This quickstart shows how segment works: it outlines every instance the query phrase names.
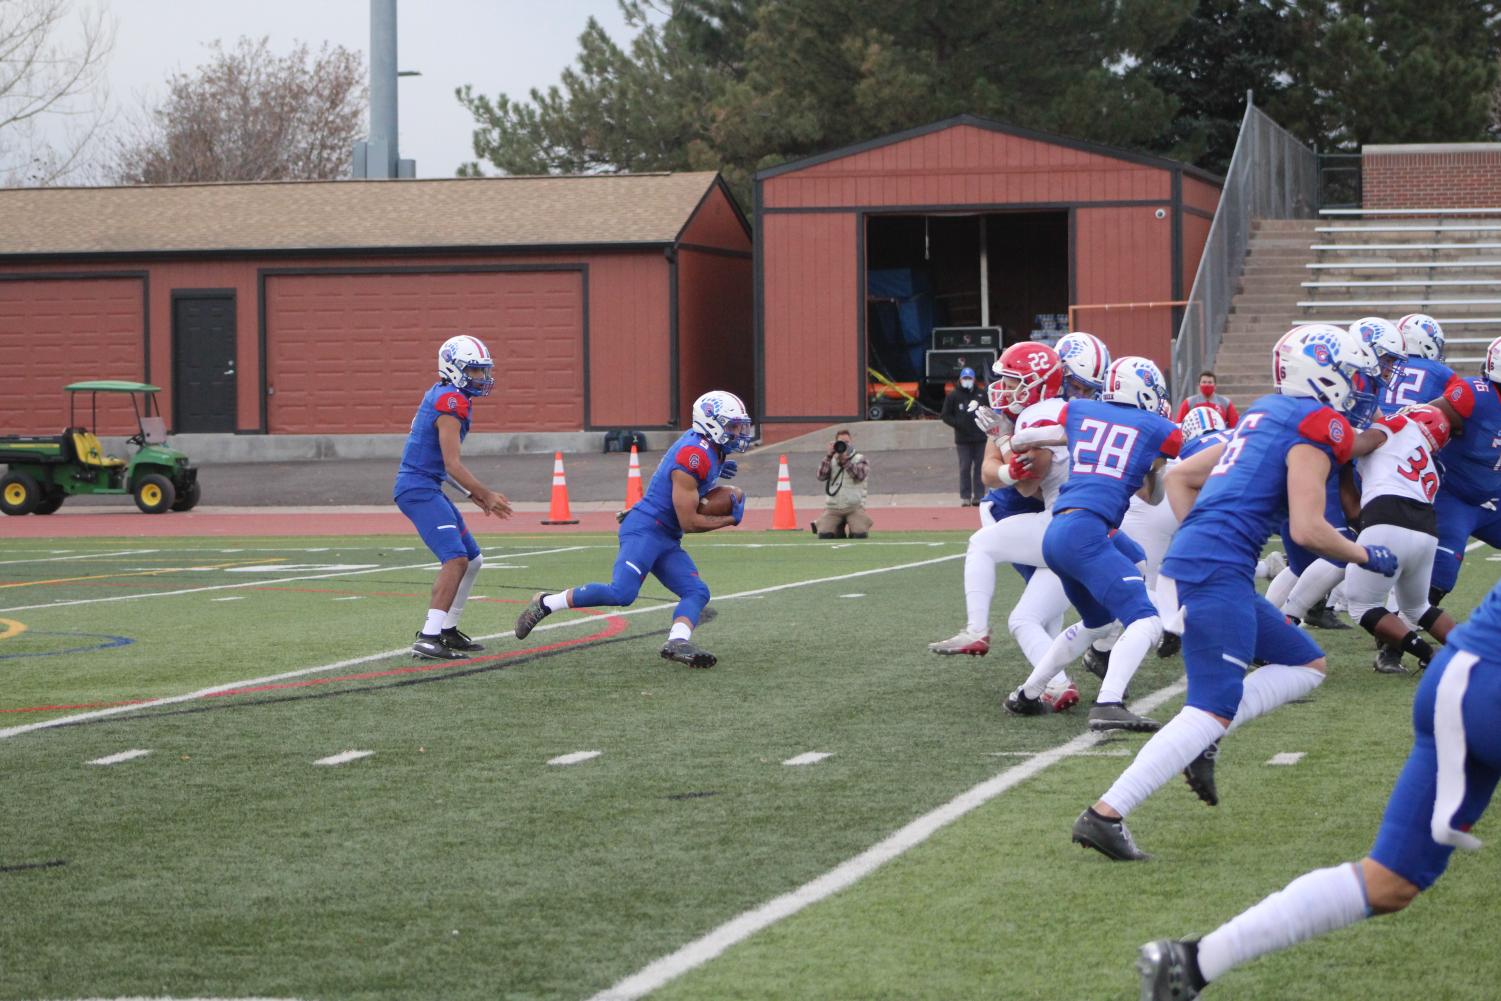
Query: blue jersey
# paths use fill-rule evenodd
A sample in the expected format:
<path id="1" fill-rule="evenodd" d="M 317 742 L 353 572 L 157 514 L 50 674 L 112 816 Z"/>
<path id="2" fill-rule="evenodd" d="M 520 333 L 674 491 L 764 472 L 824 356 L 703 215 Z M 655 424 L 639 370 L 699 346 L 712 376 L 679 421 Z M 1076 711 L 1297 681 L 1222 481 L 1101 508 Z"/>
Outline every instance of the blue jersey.
<path id="1" fill-rule="evenodd" d="M 439 489 L 447 476 L 437 430 L 437 418 L 446 415 L 456 417 L 460 423 L 460 442 L 466 437 L 470 426 L 470 399 L 446 382 L 438 382 L 426 392 L 413 419 L 393 489 L 393 496 L 413 488 Z"/>
<path id="2" fill-rule="evenodd" d="M 1129 505 L 1131 495 L 1141 488 L 1145 476 L 1158 457 L 1177 457 L 1183 437 L 1177 425 L 1164 418 L 1129 405 L 1080 399 L 1068 402 L 1059 418 L 1066 430 L 1071 463 L 1069 477 L 1061 487 L 1053 509 L 1058 512 L 1077 507 L 1099 515 L 1110 528 L 1118 527 Z"/>
<path id="3" fill-rule="evenodd" d="M 699 497 L 706 495 L 716 484 L 723 461 L 723 454 L 717 446 L 696 431 L 690 431 L 677 440 L 666 452 L 646 487 L 641 501 L 630 510 L 632 514 L 639 512 L 652 518 L 679 538 L 682 533 L 672 498 L 672 472 L 679 469 L 696 480 Z"/>
<path id="4" fill-rule="evenodd" d="M 1228 443 L 1234 432 L 1228 430 L 1207 432 L 1183 444 L 1179 454 L 1180 459 L 1187 459 L 1208 448 Z"/>
<path id="5" fill-rule="evenodd" d="M 1449 646 L 1456 646 L 1481 655 L 1492 661 L 1501 661 L 1501 582 L 1498 582 L 1464 622 L 1451 631 L 1445 643 Z"/>
<path id="6" fill-rule="evenodd" d="M 1428 402 L 1443 394 L 1455 374 L 1449 367 L 1437 361 L 1423 357 L 1408 357 L 1401 375 L 1386 387 L 1379 401 L 1380 413 L 1389 415 L 1409 406 Z"/>
<path id="7" fill-rule="evenodd" d="M 1281 522 L 1287 509 L 1287 455 L 1296 444 L 1312 444 L 1327 452 L 1335 466 L 1349 461 L 1356 435 L 1346 418 L 1314 399 L 1269 395 L 1259 400 L 1244 415 L 1168 549 L 1160 572 L 1176 581 L 1205 581 L 1214 568 L 1225 565 L 1236 566 L 1250 577 L 1267 539 Z"/>
<path id="8" fill-rule="evenodd" d="M 1457 379 L 1458 388 L 1467 389 L 1468 393 L 1452 392 L 1444 394 L 1464 418 L 1463 430 L 1455 435 L 1438 455 L 1443 471 L 1441 489 L 1469 505 L 1479 505 L 1501 497 L 1501 387 L 1483 378 Z"/>
<path id="9" fill-rule="evenodd" d="M 982 500 L 982 504 L 989 504 L 992 517 L 998 521 L 1017 514 L 1042 512 L 1046 507 L 1039 497 L 1028 497 L 1022 494 L 1013 486 L 992 488 Z"/>

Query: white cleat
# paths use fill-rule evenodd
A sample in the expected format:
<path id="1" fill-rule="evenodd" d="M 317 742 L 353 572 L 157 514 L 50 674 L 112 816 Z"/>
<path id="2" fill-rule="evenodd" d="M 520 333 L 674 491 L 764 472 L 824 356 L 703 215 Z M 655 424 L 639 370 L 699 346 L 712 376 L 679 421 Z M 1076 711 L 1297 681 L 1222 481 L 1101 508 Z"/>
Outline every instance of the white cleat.
<path id="1" fill-rule="evenodd" d="M 1257 564 L 1256 578 L 1270 581 L 1278 576 L 1287 565 L 1287 561 L 1284 553 L 1280 551 L 1273 551 Z"/>
<path id="2" fill-rule="evenodd" d="M 966 629 L 946 640 L 930 643 L 927 648 L 932 652 L 944 655 L 960 655 L 983 656 L 990 650 L 988 634 L 975 633 Z"/>

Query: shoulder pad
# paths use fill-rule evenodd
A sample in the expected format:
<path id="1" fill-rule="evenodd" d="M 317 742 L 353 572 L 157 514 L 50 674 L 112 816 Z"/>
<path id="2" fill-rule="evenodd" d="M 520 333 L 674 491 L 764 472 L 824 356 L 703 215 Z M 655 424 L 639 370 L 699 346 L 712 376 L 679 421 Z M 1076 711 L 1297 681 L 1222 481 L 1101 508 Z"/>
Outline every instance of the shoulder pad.
<path id="1" fill-rule="evenodd" d="M 470 411 L 470 402 L 462 393 L 456 390 L 450 390 L 439 395 L 434 402 L 435 409 L 439 415 L 450 415 L 455 416 L 462 420 L 468 419 Z"/>
<path id="2" fill-rule="evenodd" d="M 704 448 L 696 444 L 690 444 L 678 450 L 675 459 L 676 467 L 686 471 L 701 483 L 705 482 L 709 475 L 712 463 L 711 457 Z"/>
<path id="3" fill-rule="evenodd" d="M 1177 457 L 1181 452 L 1183 445 L 1183 436 L 1180 428 L 1174 427 L 1160 447 L 1161 454 L 1170 458 Z"/>
<path id="4" fill-rule="evenodd" d="M 1353 451 L 1355 434 L 1347 419 L 1328 407 L 1320 407 L 1307 415 L 1298 426 L 1298 433 L 1308 441 L 1330 448 L 1337 463 L 1342 465 L 1349 462 Z"/>

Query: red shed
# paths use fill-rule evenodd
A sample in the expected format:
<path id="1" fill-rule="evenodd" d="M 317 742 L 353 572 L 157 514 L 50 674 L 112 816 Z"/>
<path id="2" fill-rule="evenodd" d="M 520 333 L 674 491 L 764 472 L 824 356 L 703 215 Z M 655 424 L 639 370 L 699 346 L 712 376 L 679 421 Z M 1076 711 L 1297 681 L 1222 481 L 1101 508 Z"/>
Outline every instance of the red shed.
<path id="1" fill-rule="evenodd" d="M 0 190 L 0 428 L 13 433 L 53 433 L 65 424 L 63 384 L 88 377 L 139 379 L 161 385 L 164 412 L 174 432 L 307 433 L 395 433 L 404 429 L 416 396 L 432 381 L 437 344 L 461 331 L 484 338 L 497 361 L 497 388 L 486 409 L 486 431 L 555 431 L 682 427 L 693 398 L 711 387 L 752 395 L 750 228 L 717 173 L 566 177 L 268 183 Z M 104 432 L 122 432 L 128 410 L 112 414 Z"/>
<path id="2" fill-rule="evenodd" d="M 1184 299 L 1193 278 L 1219 197 L 1220 179 L 1178 162 L 965 115 L 761 171 L 756 176 L 756 412 L 770 441 L 867 414 L 868 367 L 904 382 L 935 378 L 928 391 L 941 393 L 942 367 L 960 356 L 926 354 L 963 335 L 965 328 L 999 328 L 1003 342 L 1054 337 L 1065 329 L 1070 306 L 1079 307 L 1077 326 L 1105 337 L 1115 354 L 1145 354 L 1170 373 L 1171 340 L 1178 316 L 1171 303 Z"/>

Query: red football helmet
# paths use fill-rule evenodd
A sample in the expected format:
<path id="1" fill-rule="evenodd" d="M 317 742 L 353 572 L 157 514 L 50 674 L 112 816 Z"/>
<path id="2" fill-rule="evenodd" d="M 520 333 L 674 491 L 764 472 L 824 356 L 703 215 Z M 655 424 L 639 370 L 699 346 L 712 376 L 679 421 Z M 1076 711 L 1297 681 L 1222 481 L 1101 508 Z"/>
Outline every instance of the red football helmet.
<path id="1" fill-rule="evenodd" d="M 1431 448 L 1435 451 L 1442 449 L 1450 439 L 1451 427 L 1443 412 L 1430 404 L 1417 404 L 1403 411 L 1404 416 L 1417 423 L 1422 430 Z"/>
<path id="2" fill-rule="evenodd" d="M 998 378 L 988 386 L 991 409 L 1009 414 L 1013 417 L 1018 416 L 1030 405 L 1059 395 L 1063 379 L 1063 367 L 1058 355 L 1051 347 L 1040 343 L 1020 342 L 1006 348 L 991 368 Z"/>

